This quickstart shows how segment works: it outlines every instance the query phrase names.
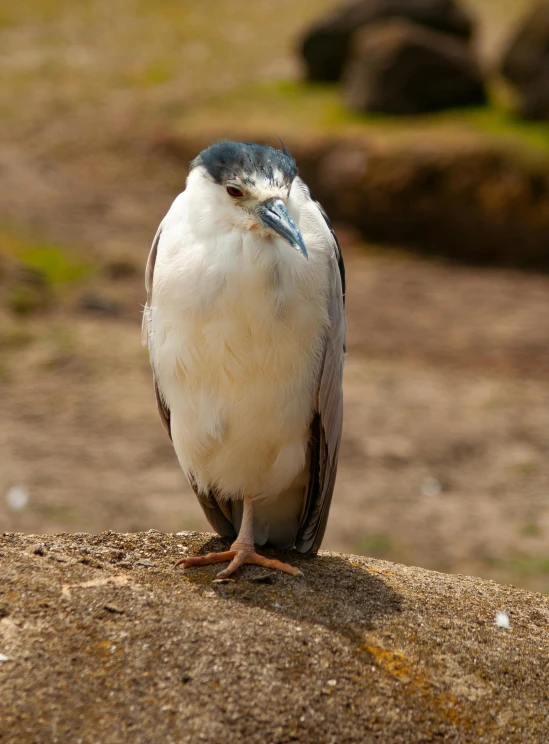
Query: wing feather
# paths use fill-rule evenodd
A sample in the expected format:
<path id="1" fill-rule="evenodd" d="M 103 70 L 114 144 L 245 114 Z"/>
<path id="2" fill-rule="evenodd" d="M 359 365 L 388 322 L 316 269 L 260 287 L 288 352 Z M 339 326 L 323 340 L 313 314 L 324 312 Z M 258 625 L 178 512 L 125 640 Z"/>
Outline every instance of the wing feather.
<path id="1" fill-rule="evenodd" d="M 320 547 L 325 531 L 335 483 L 343 417 L 343 403 L 342 382 L 346 327 L 344 310 L 345 294 L 345 272 L 342 254 L 336 235 L 328 218 L 321 206 L 317 203 L 318 208 L 330 231 L 333 243 L 333 250 L 330 267 L 330 283 L 328 297 L 328 307 L 330 324 L 325 343 L 323 363 L 319 381 L 316 408 L 311 427 L 310 449 L 309 453 L 310 471 L 304 510 L 296 542 L 296 549 L 304 553 L 316 553 Z"/>
<path id="2" fill-rule="evenodd" d="M 142 324 L 142 333 L 141 335 L 142 345 L 148 345 L 153 373 L 153 379 L 158 410 L 163 427 L 171 438 L 171 432 L 170 411 L 163 398 L 157 383 L 154 368 L 153 361 L 151 331 L 152 296 L 154 271 L 162 229 L 162 223 L 156 232 L 148 258 L 145 273 L 145 285 L 147 294 L 147 298 L 143 313 Z"/>

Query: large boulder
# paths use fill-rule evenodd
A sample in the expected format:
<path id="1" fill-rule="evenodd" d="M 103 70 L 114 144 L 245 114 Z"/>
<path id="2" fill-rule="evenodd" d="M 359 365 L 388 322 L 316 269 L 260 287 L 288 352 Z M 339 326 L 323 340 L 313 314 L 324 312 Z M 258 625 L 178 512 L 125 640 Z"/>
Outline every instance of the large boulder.
<path id="1" fill-rule="evenodd" d="M 511 82 L 517 85 L 528 84 L 538 76 L 540 69 L 549 62 L 549 2 L 541 2 L 534 6 L 525 18 L 517 31 L 510 40 L 502 58 L 501 68 L 503 75 Z"/>
<path id="2" fill-rule="evenodd" d="M 353 52 L 345 73 L 344 84 L 347 104 L 353 110 L 361 112 L 376 112 L 397 115 L 412 115 L 455 107 L 484 104 L 487 98 L 480 70 L 468 45 L 459 40 L 421 27 L 415 24 L 397 20 L 378 24 L 363 30 L 356 35 L 353 45 Z"/>
<path id="3" fill-rule="evenodd" d="M 349 3 L 318 22 L 307 32 L 302 42 L 302 53 L 305 60 L 308 79 L 312 81 L 324 81 L 333 82 L 339 80 L 342 74 L 349 54 L 352 36 L 358 30 L 368 25 L 392 18 L 404 19 L 438 31 L 464 39 L 469 39 L 473 32 L 473 23 L 469 14 L 454 0 L 362 0 Z"/>
<path id="4" fill-rule="evenodd" d="M 534 6 L 510 41 L 501 61 L 501 73 L 517 89 L 519 110 L 525 118 L 542 119 L 549 119 L 549 2 L 543 2 Z"/>
<path id="5" fill-rule="evenodd" d="M 294 558 L 306 576 L 301 580 L 246 565 L 232 581 L 211 584 L 219 568 L 212 566 L 186 571 L 172 569 L 182 555 L 222 548 L 226 544 L 211 535 L 184 534 L 168 535 L 152 531 L 146 534 L 0 536 L 2 579 L 0 586 L 0 742 L 7 744 L 68 742 L 123 744 L 169 743 L 336 744 L 455 742 L 516 743 L 549 741 L 549 598 L 474 578 L 452 576 L 365 558 L 322 552 L 316 559 Z"/>

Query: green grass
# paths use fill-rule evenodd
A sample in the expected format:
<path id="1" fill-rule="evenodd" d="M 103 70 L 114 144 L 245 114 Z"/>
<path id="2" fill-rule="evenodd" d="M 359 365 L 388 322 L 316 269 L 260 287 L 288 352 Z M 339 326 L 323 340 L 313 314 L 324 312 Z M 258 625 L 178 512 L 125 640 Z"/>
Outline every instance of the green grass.
<path id="1" fill-rule="evenodd" d="M 533 588 L 546 594 L 549 589 L 549 555 L 532 555 L 521 552 L 507 557 L 484 556 L 483 563 L 490 570 L 482 574 L 501 582 L 509 582 L 527 588 Z"/>
<path id="2" fill-rule="evenodd" d="M 533 460 L 524 460 L 523 462 L 516 463 L 509 468 L 509 470 L 518 475 L 524 476 L 526 477 L 535 475 L 539 469 L 539 464 Z"/>
<path id="3" fill-rule="evenodd" d="M 90 262 L 80 258 L 81 253 L 64 246 L 58 245 L 7 229 L 0 229 L 0 257 L 3 266 L 2 283 L 5 289 L 4 295 L 7 306 L 15 316 L 22 317 L 46 311 L 52 308 L 61 297 L 67 288 L 93 275 L 97 268 Z"/>
<path id="4" fill-rule="evenodd" d="M 536 575 L 540 574 L 545 575 L 549 575 L 549 557 L 545 556 L 534 556 L 522 555 L 516 557 L 510 561 L 510 568 L 521 575 Z"/>
<path id="5" fill-rule="evenodd" d="M 535 537 L 533 538 L 541 537 L 543 533 L 541 526 L 535 522 L 528 522 L 523 525 L 520 531 L 521 534 L 526 537 Z"/>
<path id="6" fill-rule="evenodd" d="M 271 67 L 284 66 L 302 29 L 335 4 L 338 0 L 305 0 L 297 4 L 291 0 L 280 0 L 276 3 L 249 3 L 244 13 L 240 5 L 219 0 L 204 0 L 198 3 L 187 0 L 122 0 L 110 4 L 97 0 L 75 3 L 68 0 L 29 0 L 23 3 L 4 3 L 0 11 L 0 56 L 4 72 L 0 109 L 15 137 L 20 130 L 16 122 L 32 123 L 32 132 L 39 131 L 39 121 L 47 128 L 60 107 L 62 116 L 83 110 L 87 113 L 90 107 L 100 121 L 98 110 L 105 106 L 107 119 L 114 116 L 123 95 L 123 103 L 139 116 L 139 121 L 155 119 L 164 122 L 174 108 L 194 107 L 217 93 L 257 80 L 272 77 Z M 14 98 L 25 100 L 25 106 L 14 106 Z"/>
<path id="7" fill-rule="evenodd" d="M 540 151 L 549 152 L 549 126 L 542 122 L 530 122 L 522 120 L 499 104 L 493 102 L 484 107 L 474 108 L 469 110 L 446 112 L 432 117 L 434 121 L 439 120 L 443 123 L 461 123 L 470 128 L 497 141 L 505 141 Z"/>
<path id="8" fill-rule="evenodd" d="M 119 109 L 121 98 L 138 125 L 153 120 L 165 128 L 173 125 L 186 136 L 216 138 L 235 135 L 269 139 L 326 135 L 361 136 L 424 145 L 436 139 L 498 142 L 538 153 L 549 153 L 549 130 L 542 124 L 520 122 L 495 103 L 484 108 L 409 118 L 355 115 L 344 108 L 339 87 L 300 84 L 298 67 L 289 63 L 297 58 L 298 41 L 307 26 L 338 4 L 340 0 L 305 0 L 297 4 L 288 0 L 247 4 L 245 14 L 239 5 L 218 0 L 195 3 L 190 0 L 123 0 L 109 5 L 97 0 L 75 3 L 68 0 L 28 0 L 23 3 L 5 3 L 0 11 L 0 47 L 4 49 L 5 84 L 0 95 L 0 108 L 8 131 L 17 137 L 24 123 L 34 133 L 81 111 L 94 112 L 102 127 Z M 531 0 L 467 0 L 482 26 L 481 43 L 486 44 L 495 32 L 498 37 L 521 16 Z M 17 29 L 17 45 L 12 47 L 12 30 Z M 25 100 L 25 106 L 13 106 L 14 100 Z"/>
<path id="9" fill-rule="evenodd" d="M 165 60 L 158 60 L 160 61 L 153 62 L 146 68 L 142 72 L 138 80 L 143 86 L 153 86 L 162 85 L 170 81 L 174 76 L 174 71 L 171 65 L 169 65 Z"/>
<path id="10" fill-rule="evenodd" d="M 95 273 L 95 267 L 91 262 L 83 261 L 69 248 L 23 235 L 5 229 L 0 231 L 0 252 L 11 259 L 34 272 L 48 285 L 54 288 L 80 280 Z"/>
<path id="11" fill-rule="evenodd" d="M 371 557 L 384 558 L 388 558 L 394 553 L 394 545 L 392 540 L 388 535 L 382 534 L 377 534 L 364 537 L 357 544 L 357 553 L 361 555 L 366 555 Z"/>
<path id="12" fill-rule="evenodd" d="M 23 325 L 15 324 L 12 326 L 3 328 L 0 332 L 0 346 L 6 350 L 18 350 L 23 349 L 31 345 L 36 340 L 36 334 L 30 329 Z"/>
<path id="13" fill-rule="evenodd" d="M 18 255 L 21 262 L 27 266 L 40 272 L 45 278 L 47 282 L 54 286 L 74 282 L 92 273 L 93 267 L 88 264 L 78 262 L 63 249 L 56 246 L 45 245 L 24 250 Z"/>
<path id="14" fill-rule="evenodd" d="M 333 85 L 309 84 L 292 80 L 281 80 L 262 84 L 244 85 L 225 94 L 214 96 L 200 106 L 181 112 L 177 129 L 187 136 L 194 131 L 212 137 L 219 136 L 220 120 L 230 135 L 292 138 L 321 136 L 358 137 L 379 141 L 391 142 L 395 145 L 424 145 L 437 140 L 450 143 L 489 143 L 539 155 L 549 155 L 549 128 L 547 124 L 521 121 L 495 100 L 483 107 L 459 109 L 413 117 L 397 117 L 374 114 L 357 114 L 346 109 L 340 88 Z"/>

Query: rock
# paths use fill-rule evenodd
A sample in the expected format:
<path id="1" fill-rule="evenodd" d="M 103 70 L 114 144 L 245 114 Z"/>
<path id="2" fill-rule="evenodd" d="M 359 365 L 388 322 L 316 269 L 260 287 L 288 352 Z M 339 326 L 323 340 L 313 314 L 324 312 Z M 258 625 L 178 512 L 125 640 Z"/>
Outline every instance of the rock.
<path id="1" fill-rule="evenodd" d="M 522 118 L 532 120 L 549 120 L 549 64 L 540 70 L 538 77 L 529 86 L 525 86 L 519 95 L 518 109 L 518 113 Z"/>
<path id="2" fill-rule="evenodd" d="M 352 35 L 359 29 L 370 24 L 392 18 L 404 19 L 438 31 L 465 39 L 469 39 L 473 32 L 473 23 L 471 17 L 456 0 L 361 0 L 343 6 L 313 26 L 307 33 L 302 42 L 302 54 L 306 63 L 307 79 L 314 81 L 336 82 L 341 77 L 349 54 Z"/>
<path id="3" fill-rule="evenodd" d="M 109 603 L 107 603 L 103 605 L 103 609 L 112 614 L 124 614 L 125 610 L 121 608 L 116 605 Z"/>
<path id="4" fill-rule="evenodd" d="M 514 36 L 510 40 L 501 62 L 501 73 L 516 88 L 518 95 L 518 106 L 520 114 L 526 118 L 535 119 L 549 119 L 549 3 L 543 2 L 533 7 Z"/>
<path id="5" fill-rule="evenodd" d="M 545 271 L 549 270 L 549 160 L 528 158 L 507 148 L 497 148 L 490 144 L 433 143 L 429 141 L 414 146 L 390 147 L 356 139 L 336 142 L 327 140 L 300 149 L 289 143 L 302 175 L 333 221 L 341 221 L 357 228 L 370 242 L 413 247 L 421 254 L 442 256 L 473 265 L 493 265 Z M 346 167 L 348 162 L 363 163 L 356 171 Z"/>
<path id="6" fill-rule="evenodd" d="M 535 5 L 524 19 L 516 33 L 512 36 L 502 57 L 501 68 L 502 74 L 511 82 L 517 85 L 528 84 L 538 76 L 540 68 L 549 62 L 549 2 L 542 2 Z"/>
<path id="7" fill-rule="evenodd" d="M 1 653 L 10 660 L 0 675 L 0 740 L 7 743 L 45 741 L 53 729 L 57 741 L 173 741 L 189 744 L 199 741 L 255 744 L 295 740 L 303 744 L 389 742 L 399 744 L 433 741 L 464 742 L 543 742 L 549 740 L 549 598 L 475 578 L 448 575 L 366 558 L 323 552 L 315 559 L 294 557 L 307 576 L 300 582 L 282 574 L 273 585 L 249 582 L 263 570 L 249 565 L 243 568 L 228 591 L 210 589 L 218 567 L 211 566 L 183 572 L 172 570 L 183 540 L 191 553 L 207 552 L 218 539 L 210 535 L 109 534 L 48 536 L 53 548 L 76 559 L 83 547 L 99 553 L 123 550 L 153 557 L 157 570 L 135 573 L 107 564 L 101 574 L 77 562 L 48 564 L 28 554 L 37 537 L 8 534 L 0 538 L 3 559 L 1 592 L 10 597 L 10 616 L 0 620 Z M 108 620 L 91 609 L 108 605 L 125 609 Z M 507 614 L 509 622 L 497 627 L 497 613 Z"/>
<path id="8" fill-rule="evenodd" d="M 350 109 L 361 112 L 373 112 L 397 115 L 410 115 L 456 107 L 482 104 L 486 102 L 486 94 L 480 70 L 469 47 L 463 42 L 407 22 L 395 20 L 369 27 L 357 33 L 353 42 L 353 51 L 345 72 L 344 81 L 345 99 Z"/>

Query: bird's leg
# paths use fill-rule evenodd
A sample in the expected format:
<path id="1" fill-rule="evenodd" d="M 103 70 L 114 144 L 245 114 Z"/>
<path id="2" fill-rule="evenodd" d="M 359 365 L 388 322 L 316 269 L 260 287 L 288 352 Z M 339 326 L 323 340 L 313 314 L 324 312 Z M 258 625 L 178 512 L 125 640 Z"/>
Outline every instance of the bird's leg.
<path id="1" fill-rule="evenodd" d="M 245 495 L 242 522 L 238 535 L 230 550 L 218 553 L 210 553 L 205 556 L 201 556 L 182 559 L 176 563 L 176 566 L 182 564 L 186 568 L 230 561 L 228 568 L 218 573 L 218 578 L 226 578 L 234 574 L 239 567 L 245 564 L 251 564 L 278 570 L 294 576 L 303 576 L 302 572 L 298 568 L 274 559 L 269 559 L 260 555 L 255 551 L 254 544 L 253 517 L 253 501 L 251 495 Z"/>

